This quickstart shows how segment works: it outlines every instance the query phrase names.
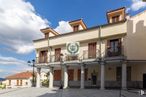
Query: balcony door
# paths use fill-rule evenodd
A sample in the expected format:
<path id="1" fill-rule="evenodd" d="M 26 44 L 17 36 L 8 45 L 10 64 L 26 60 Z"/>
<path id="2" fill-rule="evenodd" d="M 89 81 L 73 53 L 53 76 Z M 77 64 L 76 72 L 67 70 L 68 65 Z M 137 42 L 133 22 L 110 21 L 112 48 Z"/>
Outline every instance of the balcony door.
<path id="1" fill-rule="evenodd" d="M 55 51 L 55 62 L 61 61 L 60 60 L 61 56 L 60 58 L 61 52 L 61 48 L 56 48 Z"/>
<path id="2" fill-rule="evenodd" d="M 107 49 L 108 47 L 107 51 L 107 55 L 110 57 L 114 56 L 118 56 L 121 55 L 121 39 L 112 39 L 114 40 L 109 40 L 107 43 Z"/>
<path id="3" fill-rule="evenodd" d="M 48 51 L 46 50 L 42 51 L 40 51 L 39 58 L 39 63 L 46 63 L 47 61 L 47 57 Z"/>
<path id="4" fill-rule="evenodd" d="M 89 43 L 88 46 L 88 57 L 89 59 L 94 58 L 96 58 L 96 42 L 92 43 Z"/>

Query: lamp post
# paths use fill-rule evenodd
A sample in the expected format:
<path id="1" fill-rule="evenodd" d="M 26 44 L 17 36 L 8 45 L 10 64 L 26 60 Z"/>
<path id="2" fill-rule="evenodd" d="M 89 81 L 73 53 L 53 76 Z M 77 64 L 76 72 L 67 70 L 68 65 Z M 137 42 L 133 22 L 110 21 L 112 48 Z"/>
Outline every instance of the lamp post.
<path id="1" fill-rule="evenodd" d="M 33 67 L 33 74 L 32 83 L 32 87 L 35 87 L 35 75 L 34 70 L 35 64 L 35 60 L 34 59 L 31 61 L 26 62 L 29 64 L 27 65 Z"/>

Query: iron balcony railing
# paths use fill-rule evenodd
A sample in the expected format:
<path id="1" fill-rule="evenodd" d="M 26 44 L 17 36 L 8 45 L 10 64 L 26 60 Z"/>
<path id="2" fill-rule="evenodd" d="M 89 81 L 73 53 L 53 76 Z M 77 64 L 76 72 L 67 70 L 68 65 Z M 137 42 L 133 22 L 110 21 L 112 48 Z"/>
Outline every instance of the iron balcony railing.
<path id="1" fill-rule="evenodd" d="M 115 49 L 117 50 L 112 50 L 112 48 L 107 48 L 106 53 L 106 57 L 114 57 L 123 55 L 124 50 L 123 46 L 120 46 Z"/>
<path id="2" fill-rule="evenodd" d="M 70 61 L 79 60 L 79 59 L 78 55 L 73 56 L 67 55 L 66 54 L 64 61 Z"/>
<path id="3" fill-rule="evenodd" d="M 83 60 L 88 59 L 94 59 L 100 56 L 100 52 L 97 48 L 96 51 L 92 51 L 86 50 L 83 51 L 83 57 L 82 58 Z"/>
<path id="4" fill-rule="evenodd" d="M 76 56 L 72 56 L 66 55 L 62 56 L 64 55 L 62 54 L 58 55 L 50 55 L 49 62 L 51 63 L 52 62 L 56 62 L 69 61 L 78 60 L 78 55 Z"/>
<path id="5" fill-rule="evenodd" d="M 58 55 L 50 55 L 49 62 L 59 62 L 63 60 L 62 55 L 62 54 Z"/>
<path id="6" fill-rule="evenodd" d="M 118 48 L 117 52 L 110 52 L 112 51 L 108 48 L 105 52 L 102 53 L 101 54 L 99 49 L 96 49 L 96 51 L 83 50 L 83 53 L 80 55 L 75 55 L 73 56 L 65 54 L 64 55 L 62 54 L 54 55 L 50 55 L 49 58 L 47 56 L 37 57 L 36 59 L 36 63 L 46 63 L 59 62 L 68 61 L 81 60 L 94 59 L 105 56 L 106 57 L 111 57 L 118 56 L 122 55 L 123 49 L 122 45 L 121 47 Z"/>
<path id="7" fill-rule="evenodd" d="M 44 57 L 36 57 L 36 62 L 37 64 L 44 63 L 48 63 L 48 57 L 46 56 L 42 56 Z"/>

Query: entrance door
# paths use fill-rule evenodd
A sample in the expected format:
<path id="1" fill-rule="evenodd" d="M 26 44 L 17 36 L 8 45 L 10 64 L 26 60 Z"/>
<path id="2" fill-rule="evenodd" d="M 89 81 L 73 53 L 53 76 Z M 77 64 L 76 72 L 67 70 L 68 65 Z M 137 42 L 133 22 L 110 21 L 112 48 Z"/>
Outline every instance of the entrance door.
<path id="1" fill-rule="evenodd" d="M 143 74 L 143 88 L 146 89 L 146 74 Z"/>
<path id="2" fill-rule="evenodd" d="M 69 69 L 68 72 L 68 79 L 69 81 L 73 81 L 74 77 L 74 70 L 73 69 Z"/>
<path id="3" fill-rule="evenodd" d="M 96 85 L 97 79 L 96 75 L 92 75 L 92 84 L 95 85 Z"/>
<path id="4" fill-rule="evenodd" d="M 97 79 L 96 72 L 94 70 L 92 74 L 91 73 L 92 80 L 92 84 L 95 85 L 96 85 Z"/>
<path id="5" fill-rule="evenodd" d="M 61 70 L 54 70 L 54 80 L 56 81 L 60 81 L 61 79 Z"/>
<path id="6" fill-rule="evenodd" d="M 84 78 L 85 76 L 84 80 L 86 81 L 88 78 L 87 74 L 88 76 L 88 69 L 85 69 L 85 74 Z M 78 69 L 78 81 L 80 81 L 81 75 L 81 69 Z"/>

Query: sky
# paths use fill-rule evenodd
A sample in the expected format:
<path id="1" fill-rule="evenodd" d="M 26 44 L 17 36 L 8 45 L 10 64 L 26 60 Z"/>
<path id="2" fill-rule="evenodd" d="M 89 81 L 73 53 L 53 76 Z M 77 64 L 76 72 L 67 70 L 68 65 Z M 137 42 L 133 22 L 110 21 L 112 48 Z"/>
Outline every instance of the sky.
<path id="1" fill-rule="evenodd" d="M 146 3 L 145 3 L 140 0 L 0 0 L 0 77 L 5 77 L 12 74 L 23 71 L 29 70 L 33 69 L 29 66 L 28 67 L 27 61 L 30 60 L 35 59 L 35 52 L 33 44 L 33 40 L 39 39 L 44 37 L 42 33 L 41 34 L 40 29 L 48 27 L 52 27 L 55 30 L 60 33 L 65 33 L 71 31 L 70 26 L 68 23 L 69 21 L 78 19 L 82 18 L 83 20 L 86 24 L 88 28 L 99 25 L 107 23 L 106 12 L 112 10 L 122 7 L 126 7 L 126 12 L 130 15 L 132 16 L 144 10 L 146 10 Z"/>

